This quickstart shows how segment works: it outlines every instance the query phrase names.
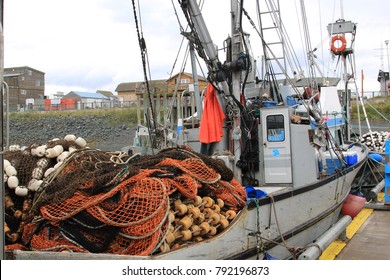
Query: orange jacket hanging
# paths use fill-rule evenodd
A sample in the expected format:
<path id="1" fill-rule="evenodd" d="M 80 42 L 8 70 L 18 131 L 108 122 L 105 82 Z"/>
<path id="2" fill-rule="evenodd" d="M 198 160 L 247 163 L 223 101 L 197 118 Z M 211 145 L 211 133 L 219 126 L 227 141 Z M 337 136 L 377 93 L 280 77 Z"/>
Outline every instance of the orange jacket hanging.
<path id="1" fill-rule="evenodd" d="M 199 139 L 201 143 L 209 144 L 215 142 L 220 142 L 223 135 L 223 123 L 225 119 L 225 115 L 223 112 L 216 96 L 216 91 L 213 86 L 209 83 L 206 90 L 206 94 L 204 102 L 204 107 L 200 127 Z"/>

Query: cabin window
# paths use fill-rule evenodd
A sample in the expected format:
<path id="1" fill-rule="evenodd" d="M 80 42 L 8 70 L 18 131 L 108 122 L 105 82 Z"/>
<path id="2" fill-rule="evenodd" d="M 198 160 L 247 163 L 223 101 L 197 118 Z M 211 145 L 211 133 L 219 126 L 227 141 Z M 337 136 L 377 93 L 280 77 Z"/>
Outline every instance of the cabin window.
<path id="1" fill-rule="evenodd" d="M 285 140 L 284 115 L 270 115 L 266 117 L 267 133 L 267 140 L 270 142 L 281 142 Z"/>

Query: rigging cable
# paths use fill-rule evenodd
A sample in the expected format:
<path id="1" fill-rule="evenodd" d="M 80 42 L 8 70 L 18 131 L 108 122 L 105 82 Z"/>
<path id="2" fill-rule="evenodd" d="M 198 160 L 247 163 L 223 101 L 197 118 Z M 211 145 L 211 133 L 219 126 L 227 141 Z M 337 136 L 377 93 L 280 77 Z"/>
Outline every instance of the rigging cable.
<path id="1" fill-rule="evenodd" d="M 149 84 L 147 66 L 147 52 L 146 43 L 142 33 L 142 26 L 141 21 L 139 26 L 138 21 L 135 0 L 132 0 L 133 9 L 134 17 L 136 28 L 138 40 L 140 48 L 143 68 L 144 75 L 144 79 L 148 96 L 150 111 L 152 117 L 152 121 L 151 122 L 148 115 L 147 117 L 149 133 L 152 143 L 152 147 L 156 147 L 156 118 L 154 110 L 154 107 L 152 103 Z M 139 0 L 138 2 L 138 9 L 139 7 Z M 150 71 L 149 74 L 150 76 Z"/>

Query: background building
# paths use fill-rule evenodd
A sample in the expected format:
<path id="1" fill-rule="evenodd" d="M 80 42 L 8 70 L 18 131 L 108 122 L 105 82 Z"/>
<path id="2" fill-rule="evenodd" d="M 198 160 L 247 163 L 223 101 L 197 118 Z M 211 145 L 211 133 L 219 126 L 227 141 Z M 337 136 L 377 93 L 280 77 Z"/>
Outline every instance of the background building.
<path id="1" fill-rule="evenodd" d="M 45 73 L 43 72 L 27 66 L 22 67 L 4 68 L 4 80 L 7 84 L 9 88 L 9 105 L 11 110 L 22 110 L 31 106 L 44 103 L 45 95 L 44 96 L 45 82 Z"/>

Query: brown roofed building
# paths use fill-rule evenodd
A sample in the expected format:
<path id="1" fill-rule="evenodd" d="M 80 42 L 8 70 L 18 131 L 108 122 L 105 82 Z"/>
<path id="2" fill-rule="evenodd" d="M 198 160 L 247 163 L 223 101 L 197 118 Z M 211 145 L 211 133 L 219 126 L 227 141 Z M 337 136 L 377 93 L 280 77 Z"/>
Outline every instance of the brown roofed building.
<path id="1" fill-rule="evenodd" d="M 149 81 L 149 89 L 151 93 L 167 94 L 169 97 L 173 94 L 177 88 L 178 92 L 182 92 L 185 90 L 192 90 L 189 85 L 193 85 L 194 81 L 190 73 L 183 72 L 177 74 L 173 76 L 167 80 L 155 80 Z M 115 90 L 118 95 L 118 99 L 124 102 L 137 102 L 137 95 L 140 95 L 142 100 L 143 94 L 147 92 L 145 82 L 127 82 L 119 84 Z M 198 76 L 199 88 L 201 92 L 207 85 L 207 80 L 202 76 Z"/>
<path id="2" fill-rule="evenodd" d="M 20 67 L 4 68 L 4 81 L 8 84 L 9 88 L 9 104 L 11 107 L 24 108 L 26 105 L 26 100 L 44 100 L 45 78 L 45 73 L 43 72 L 27 66 Z"/>
<path id="3" fill-rule="evenodd" d="M 124 83 L 120 83 L 115 90 L 117 92 L 118 100 L 125 102 L 134 102 L 134 104 L 137 100 L 137 95 L 141 95 L 146 92 L 146 87 L 144 82 L 128 82 Z M 166 93 L 167 91 L 167 85 L 165 80 L 152 80 L 154 81 L 149 81 L 149 88 L 151 93 Z"/>
<path id="4" fill-rule="evenodd" d="M 194 85 L 194 80 L 191 73 L 183 72 L 182 72 L 173 76 L 166 81 L 168 85 L 168 92 L 170 93 L 174 93 L 176 89 L 177 88 L 179 92 L 181 92 L 185 90 L 190 90 L 191 92 L 190 85 Z M 207 85 L 207 80 L 202 76 L 198 75 L 198 79 L 199 89 L 201 93 L 203 90 Z"/>

